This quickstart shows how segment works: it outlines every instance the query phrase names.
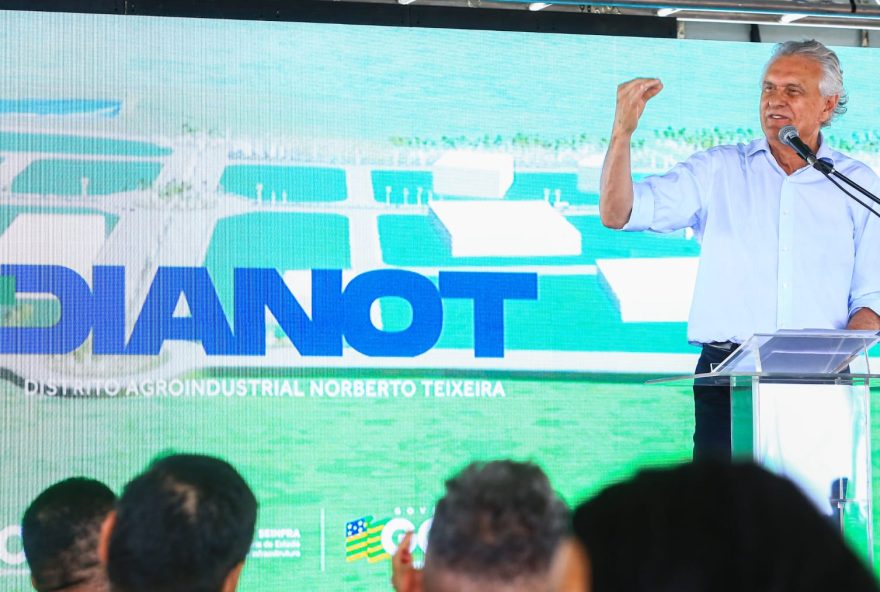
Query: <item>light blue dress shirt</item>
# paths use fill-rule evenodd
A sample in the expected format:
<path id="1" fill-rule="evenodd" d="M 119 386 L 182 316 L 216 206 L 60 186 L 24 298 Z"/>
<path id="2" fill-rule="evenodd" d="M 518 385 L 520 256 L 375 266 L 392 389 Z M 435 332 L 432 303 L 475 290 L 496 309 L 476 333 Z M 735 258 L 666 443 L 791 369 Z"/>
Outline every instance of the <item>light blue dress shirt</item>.
<path id="1" fill-rule="evenodd" d="M 844 329 L 852 313 L 865 306 L 880 313 L 880 220 L 831 184 L 821 173 L 807 166 L 787 176 L 770 152 L 766 138 L 746 144 L 720 146 L 695 154 L 663 175 L 649 177 L 634 185 L 634 208 L 624 230 L 668 232 L 692 226 L 702 248 L 688 326 L 688 340 L 693 343 L 744 341 L 755 333 L 787 329 Z M 880 180 L 869 167 L 829 148 L 822 141 L 817 156 L 832 159 L 836 169 L 875 194 L 880 195 Z"/>

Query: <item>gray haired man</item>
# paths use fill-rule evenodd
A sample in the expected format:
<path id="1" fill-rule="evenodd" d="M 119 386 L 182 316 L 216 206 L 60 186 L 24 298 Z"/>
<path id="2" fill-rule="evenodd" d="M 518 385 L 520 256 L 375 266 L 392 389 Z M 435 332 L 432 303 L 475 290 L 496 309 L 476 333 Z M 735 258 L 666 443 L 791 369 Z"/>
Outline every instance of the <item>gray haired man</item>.
<path id="1" fill-rule="evenodd" d="M 603 223 L 610 228 L 667 232 L 691 227 L 701 244 L 701 256 L 688 325 L 688 341 L 703 348 L 696 372 L 707 372 L 752 334 L 787 329 L 880 329 L 880 221 L 855 201 L 849 199 L 777 137 L 784 126 L 794 126 L 802 140 L 820 157 L 832 160 L 836 169 L 876 194 L 880 192 L 880 180 L 869 167 L 829 147 L 819 131 L 847 109 L 841 69 L 835 52 L 813 40 L 778 44 L 763 73 L 759 107 L 763 137 L 746 144 L 719 146 L 695 154 L 664 175 L 632 182 L 630 141 L 648 101 L 663 89 L 660 79 L 640 78 L 619 85 L 612 135 L 601 177 L 600 212 Z M 695 386 L 694 458 L 730 458 L 730 402 L 727 386 Z"/>

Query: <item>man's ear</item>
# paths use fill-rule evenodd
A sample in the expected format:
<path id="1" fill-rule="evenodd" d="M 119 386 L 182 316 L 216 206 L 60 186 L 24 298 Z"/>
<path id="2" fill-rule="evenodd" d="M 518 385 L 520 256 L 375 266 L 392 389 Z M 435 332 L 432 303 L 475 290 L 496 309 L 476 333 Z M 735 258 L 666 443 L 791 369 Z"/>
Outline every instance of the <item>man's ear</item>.
<path id="1" fill-rule="evenodd" d="M 106 566 L 108 562 L 110 538 L 116 522 L 116 511 L 111 511 L 104 520 L 101 527 L 97 551 L 99 559 L 102 565 Z"/>
<path id="2" fill-rule="evenodd" d="M 831 95 L 833 96 L 823 97 L 825 102 L 820 122 L 823 124 L 828 122 L 834 116 L 834 111 L 839 103 L 840 95 Z"/>
<path id="3" fill-rule="evenodd" d="M 244 561 L 241 561 L 233 567 L 225 579 L 222 588 L 222 592 L 235 592 L 244 565 Z"/>

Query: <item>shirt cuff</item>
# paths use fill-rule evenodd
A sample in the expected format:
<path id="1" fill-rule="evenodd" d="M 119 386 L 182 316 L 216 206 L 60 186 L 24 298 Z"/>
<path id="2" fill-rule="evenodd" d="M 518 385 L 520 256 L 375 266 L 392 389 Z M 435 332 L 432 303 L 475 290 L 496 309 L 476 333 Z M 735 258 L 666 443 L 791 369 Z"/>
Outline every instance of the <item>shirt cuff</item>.
<path id="1" fill-rule="evenodd" d="M 880 316 L 880 293 L 871 293 L 855 299 L 851 302 L 849 309 L 849 319 L 861 308 L 868 308 Z"/>
<path id="2" fill-rule="evenodd" d="M 653 223 L 654 211 L 654 197 L 650 188 L 643 183 L 633 183 L 633 194 L 634 198 L 632 211 L 628 222 L 623 226 L 622 230 L 631 231 L 640 231 L 649 229 Z"/>

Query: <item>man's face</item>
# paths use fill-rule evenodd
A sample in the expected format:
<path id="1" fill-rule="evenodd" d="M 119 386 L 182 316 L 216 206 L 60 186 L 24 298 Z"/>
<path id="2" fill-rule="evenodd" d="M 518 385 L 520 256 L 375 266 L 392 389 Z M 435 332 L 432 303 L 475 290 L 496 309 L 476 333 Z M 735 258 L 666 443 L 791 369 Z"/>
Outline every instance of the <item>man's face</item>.
<path id="1" fill-rule="evenodd" d="M 806 143 L 815 145 L 821 125 L 830 119 L 837 104 L 839 96 L 823 97 L 818 87 L 823 76 L 822 67 L 818 62 L 807 57 L 794 55 L 779 57 L 768 66 L 762 84 L 760 111 L 762 128 L 770 143 L 777 143 L 778 132 L 784 126 L 793 125 Z"/>

